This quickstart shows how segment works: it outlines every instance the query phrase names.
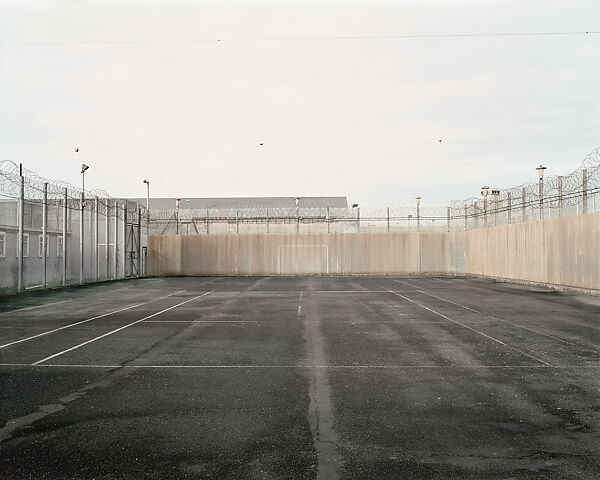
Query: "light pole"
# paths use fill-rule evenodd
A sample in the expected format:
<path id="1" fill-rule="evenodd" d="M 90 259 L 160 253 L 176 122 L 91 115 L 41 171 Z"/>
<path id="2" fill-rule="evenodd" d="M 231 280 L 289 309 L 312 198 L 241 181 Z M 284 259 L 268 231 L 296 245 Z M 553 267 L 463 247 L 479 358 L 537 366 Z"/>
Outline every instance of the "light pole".
<path id="1" fill-rule="evenodd" d="M 300 222 L 299 211 L 300 197 L 296 197 L 295 201 L 297 213 L 297 234 L 300 234 Z"/>
<path id="2" fill-rule="evenodd" d="M 148 245 L 149 233 L 150 211 L 149 208 L 149 195 L 150 181 L 148 180 L 143 180 L 143 183 L 146 184 L 147 188 L 146 208 L 147 220 L 147 237 L 146 242 Z"/>
<path id="3" fill-rule="evenodd" d="M 415 198 L 416 202 L 417 221 L 418 232 L 420 232 L 420 204 L 421 198 L 422 197 L 418 196 Z"/>
<path id="4" fill-rule="evenodd" d="M 359 204 L 356 203 L 352 205 L 352 210 L 356 209 L 357 215 L 357 231 L 360 232 L 360 211 Z"/>
<path id="5" fill-rule="evenodd" d="M 535 169 L 537 170 L 539 177 L 539 196 L 540 216 L 540 220 L 543 220 L 543 182 L 544 172 L 547 168 L 541 165 Z"/>
<path id="6" fill-rule="evenodd" d="M 85 208 L 85 172 L 90 168 L 86 164 L 82 164 L 81 168 L 82 180 L 82 208 Z"/>
<path id="7" fill-rule="evenodd" d="M 412 214 L 408 214 L 408 231 L 409 235 L 411 231 L 411 219 L 413 216 Z"/>
<path id="8" fill-rule="evenodd" d="M 182 198 L 177 198 L 176 201 L 176 233 L 178 236 L 179 232 L 179 207 L 181 199 Z"/>
<path id="9" fill-rule="evenodd" d="M 481 194 L 483 198 L 484 204 L 484 225 L 487 229 L 488 224 L 487 219 L 487 198 L 490 193 L 491 188 L 487 186 L 483 186 L 481 190 Z"/>
<path id="10" fill-rule="evenodd" d="M 83 163 L 81 167 L 82 181 L 81 206 L 80 215 L 80 283 L 83 284 L 84 282 L 84 220 L 85 198 L 85 171 L 90 167 Z"/>

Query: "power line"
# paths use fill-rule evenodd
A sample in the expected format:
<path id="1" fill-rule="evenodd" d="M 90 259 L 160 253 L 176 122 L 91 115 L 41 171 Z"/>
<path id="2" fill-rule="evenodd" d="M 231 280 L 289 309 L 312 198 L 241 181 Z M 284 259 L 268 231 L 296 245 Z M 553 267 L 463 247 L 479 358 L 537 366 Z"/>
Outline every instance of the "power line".
<path id="1" fill-rule="evenodd" d="M 268 37 L 251 37 L 200 39 L 178 39 L 170 40 L 166 39 L 128 40 L 84 41 L 46 41 L 24 42 L 12 42 L 0 43 L 0 47 L 56 46 L 84 46 L 107 45 L 141 45 L 162 44 L 169 45 L 186 44 L 250 42 L 325 41 L 366 40 L 420 39 L 469 38 L 504 37 L 582 36 L 597 35 L 600 31 L 587 31 L 523 32 L 470 33 L 448 34 L 393 34 L 371 35 L 323 36 Z"/>

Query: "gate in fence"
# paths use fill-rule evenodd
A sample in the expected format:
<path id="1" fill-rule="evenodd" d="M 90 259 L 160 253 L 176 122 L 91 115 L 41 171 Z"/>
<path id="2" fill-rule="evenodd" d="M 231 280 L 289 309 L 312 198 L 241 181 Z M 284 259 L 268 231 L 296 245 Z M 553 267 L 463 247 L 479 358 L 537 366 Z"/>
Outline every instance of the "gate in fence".
<path id="1" fill-rule="evenodd" d="M 134 277 L 142 275 L 142 267 L 141 262 L 142 258 L 141 239 L 141 211 L 138 209 L 138 215 L 135 223 L 126 220 L 125 239 L 125 277 Z"/>

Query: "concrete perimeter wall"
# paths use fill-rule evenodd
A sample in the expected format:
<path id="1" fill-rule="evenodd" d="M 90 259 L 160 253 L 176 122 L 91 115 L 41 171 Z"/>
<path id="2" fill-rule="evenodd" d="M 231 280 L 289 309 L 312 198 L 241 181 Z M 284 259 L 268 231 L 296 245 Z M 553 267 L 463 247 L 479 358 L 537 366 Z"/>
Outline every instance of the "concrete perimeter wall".
<path id="1" fill-rule="evenodd" d="M 149 237 L 149 275 L 274 275 L 319 274 L 467 274 L 587 290 L 600 290 L 600 213 L 450 233 L 364 233 L 291 235 L 281 234 L 164 235 Z"/>

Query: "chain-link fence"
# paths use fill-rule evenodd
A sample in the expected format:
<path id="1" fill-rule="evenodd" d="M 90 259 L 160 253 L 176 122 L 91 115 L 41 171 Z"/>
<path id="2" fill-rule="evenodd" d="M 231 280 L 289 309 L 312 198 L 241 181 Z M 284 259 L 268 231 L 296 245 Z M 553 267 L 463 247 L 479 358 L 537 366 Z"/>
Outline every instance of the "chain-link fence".
<path id="1" fill-rule="evenodd" d="M 143 275 L 145 265 L 141 237 L 146 217 L 145 208 L 139 204 L 122 199 L 111 198 L 106 192 L 97 190 L 83 190 L 62 182 L 45 179 L 10 161 L 0 161 L 0 291 L 4 293 L 37 288 L 45 288 Z"/>
<path id="2" fill-rule="evenodd" d="M 303 208 L 301 198 L 297 208 L 191 209 L 152 210 L 149 223 L 150 234 L 180 234 L 189 235 L 208 234 L 283 233 L 287 234 L 381 232 L 439 232 L 464 230 L 595 212 L 600 211 L 600 149 L 596 149 L 588 155 L 578 169 L 568 176 L 556 176 L 543 178 L 539 182 L 508 189 L 489 188 L 484 190 L 481 197 L 452 202 L 446 206 L 434 206 L 420 201 L 411 207 L 349 208 Z"/>
<path id="3" fill-rule="evenodd" d="M 461 228 L 457 220 L 463 219 L 463 229 L 500 225 L 598 212 L 600 211 L 600 149 L 596 149 L 587 156 L 579 167 L 569 175 L 563 176 L 540 177 L 539 182 L 526 184 L 508 189 L 485 188 L 481 197 L 452 203 L 448 215 L 454 220 L 453 229 Z"/>
<path id="4" fill-rule="evenodd" d="M 464 230 L 589 213 L 600 212 L 600 148 L 588 155 L 578 169 L 567 176 L 545 177 L 538 182 L 507 189 L 485 188 L 481 197 L 454 202 L 447 206 L 434 206 L 419 202 L 410 207 L 352 208 L 303 208 L 301 198 L 297 208 L 181 209 L 146 211 L 144 206 L 133 201 L 111 198 L 105 191 L 79 189 L 68 184 L 42 178 L 10 161 L 0 161 L 0 291 L 4 292 L 82 283 L 142 275 L 145 270 L 145 253 L 146 235 L 180 234 L 184 235 L 223 234 L 277 234 L 396 232 L 439 232 Z"/>

